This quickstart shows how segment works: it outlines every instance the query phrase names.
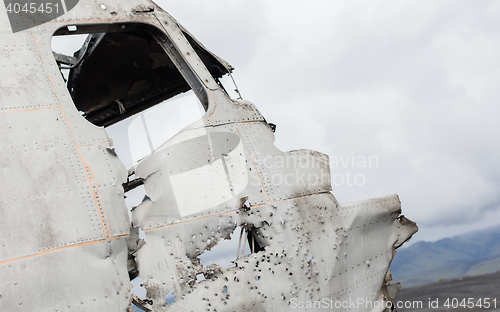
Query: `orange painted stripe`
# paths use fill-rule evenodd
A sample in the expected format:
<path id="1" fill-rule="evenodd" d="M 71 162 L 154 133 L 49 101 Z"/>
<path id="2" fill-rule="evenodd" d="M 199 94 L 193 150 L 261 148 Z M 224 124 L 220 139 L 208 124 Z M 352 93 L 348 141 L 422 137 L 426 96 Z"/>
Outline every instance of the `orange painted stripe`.
<path id="1" fill-rule="evenodd" d="M 97 190 L 97 195 L 103 211 L 104 216 L 108 230 L 109 237 L 111 237 L 110 229 L 110 225 L 108 220 L 107 217 L 104 205 L 100 194 L 98 185 L 95 178 L 92 168 L 90 165 L 91 164 L 86 164 L 89 166 L 94 183 L 95 182 Z"/>
<path id="2" fill-rule="evenodd" d="M 112 240 L 119 238 L 125 238 L 129 236 L 130 235 L 121 235 L 119 236 L 113 237 L 107 240 L 103 239 L 103 240 L 94 241 L 71 245 L 53 249 L 45 251 L 35 254 L 6 260 L 2 261 L 0 261 L 0 265 L 3 264 L 16 261 L 27 259 L 47 254 L 52 252 L 59 251 L 71 248 L 79 247 L 84 246 L 96 244 Z"/>
<path id="3" fill-rule="evenodd" d="M 88 171 L 87 166 L 90 168 L 90 165 L 84 161 L 85 171 L 87 178 L 90 182 L 90 186 L 94 199 L 96 207 L 98 211 L 99 216 L 103 231 L 107 238 L 108 238 L 108 233 L 106 233 L 106 228 L 103 221 L 100 209 L 99 208 L 99 203 L 95 192 L 94 191 L 92 184 L 92 181 Z M 93 181 L 97 184 L 97 182 Z"/>
<path id="4" fill-rule="evenodd" d="M 208 119 L 212 118 L 215 113 L 216 113 L 217 109 L 217 104 L 212 94 L 208 88 L 206 89 L 208 93 L 212 99 L 215 107 L 214 106 L 214 110 L 208 117 Z"/>
<path id="5" fill-rule="evenodd" d="M 83 145 L 79 145 L 78 148 L 85 147 L 89 147 L 98 145 L 109 144 L 113 143 L 113 141 L 111 140 L 107 140 L 109 141 L 104 141 L 96 143 Z"/>
<path id="6" fill-rule="evenodd" d="M 59 108 L 64 119 L 73 141 L 76 150 L 82 164 L 84 170 L 87 176 L 88 181 L 93 193 L 97 208 L 98 208 L 99 215 L 101 219 L 101 224 L 103 228 L 103 231 L 106 237 L 109 237 L 102 220 L 101 214 L 98 205 L 97 198 L 92 188 L 92 181 L 87 170 L 85 161 L 84 161 L 73 133 L 66 116 L 63 109 L 62 110 L 62 105 L 52 82 L 50 76 L 45 68 L 44 69 L 45 73 L 50 83 L 53 92 L 55 96 L 59 106 Z M 32 30 L 28 29 L 32 38 L 34 44 L 37 52 L 42 63 L 44 64 L 42 55 L 39 50 L 35 39 Z M 95 181 L 95 182 L 97 186 L 97 181 Z"/>
<path id="7" fill-rule="evenodd" d="M 182 221 L 177 223 L 164 225 L 159 227 L 144 230 L 144 232 L 148 232 L 168 227 L 179 225 L 191 222 L 207 219 L 224 215 L 225 215 L 237 212 L 235 211 L 231 211 L 223 213 L 222 213 L 199 218 L 191 220 Z"/>
<path id="8" fill-rule="evenodd" d="M 0 114 L 12 113 L 27 112 L 35 111 L 46 110 L 59 109 L 54 107 L 50 106 L 52 107 L 39 108 L 27 109 L 20 110 L 4 111 L 0 111 Z"/>
<path id="9" fill-rule="evenodd" d="M 229 214 L 237 212 L 234 210 L 232 211 L 226 212 L 208 216 L 194 219 L 190 220 L 182 221 L 177 223 L 169 224 L 149 229 L 145 230 L 144 231 L 144 232 L 148 232 L 169 227 L 188 223 L 202 220 Z M 315 194 L 308 195 L 304 195 L 286 199 L 281 200 L 264 204 L 263 204 L 252 206 L 249 208 L 252 209 L 259 208 L 265 206 L 284 202 L 289 201 L 315 196 L 328 193 L 329 192 L 324 192 Z"/>
<path id="10" fill-rule="evenodd" d="M 87 22 L 106 21 L 110 21 L 110 22 L 114 21 L 131 22 L 123 19 L 118 19 L 118 18 L 116 19 L 92 19 L 74 20 L 70 20 L 54 21 L 54 20 L 46 22 L 47 24 L 51 23 L 52 24 L 62 23 L 75 22 Z"/>
<path id="11" fill-rule="evenodd" d="M 144 232 L 148 232 L 168 227 L 179 225 L 196 221 L 198 221 L 211 218 L 229 214 L 237 212 L 234 210 L 230 211 L 213 215 L 208 216 L 194 219 L 190 220 L 182 221 L 177 223 L 169 224 L 158 227 L 145 230 L 144 231 Z M 270 204 L 261 204 L 254 206 L 250 207 L 250 209 L 259 208 Z"/>
<path id="12" fill-rule="evenodd" d="M 83 23 L 88 22 L 115 22 L 119 21 L 124 22 L 130 22 L 128 21 L 123 19 L 115 18 L 117 19 L 113 19 L 109 18 L 111 19 L 93 19 L 73 20 L 67 20 L 55 21 L 53 20 L 46 22 L 29 21 L 25 19 L 27 25 L 35 25 L 33 27 L 47 23 L 48 24 L 55 24 L 66 23 L 79 22 Z M 23 15 L 24 17 L 24 12 Z"/>

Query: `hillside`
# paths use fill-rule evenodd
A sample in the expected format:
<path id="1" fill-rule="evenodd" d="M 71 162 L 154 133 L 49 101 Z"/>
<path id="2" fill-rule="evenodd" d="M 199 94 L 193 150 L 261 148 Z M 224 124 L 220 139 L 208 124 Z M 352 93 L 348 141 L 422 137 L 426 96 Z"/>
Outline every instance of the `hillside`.
<path id="1" fill-rule="evenodd" d="M 419 242 L 405 249 L 399 249 L 390 267 L 394 280 L 401 283 L 403 287 L 427 284 L 444 279 L 450 279 L 460 277 L 466 275 L 474 275 L 492 273 L 500 270 L 500 225 L 486 229 L 440 240 L 432 243 L 426 242 Z"/>
<path id="2" fill-rule="evenodd" d="M 424 312 L 443 312 L 450 311 L 473 312 L 485 311 L 486 312 L 500 312 L 500 272 L 497 273 L 474 276 L 466 276 L 456 279 L 448 280 L 444 280 L 425 285 L 403 288 L 394 301 L 399 312 L 409 312 L 413 311 Z"/>

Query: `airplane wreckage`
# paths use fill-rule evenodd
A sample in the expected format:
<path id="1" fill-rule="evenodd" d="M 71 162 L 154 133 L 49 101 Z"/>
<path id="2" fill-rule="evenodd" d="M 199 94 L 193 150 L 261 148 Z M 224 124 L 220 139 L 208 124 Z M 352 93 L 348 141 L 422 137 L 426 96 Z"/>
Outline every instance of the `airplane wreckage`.
<path id="1" fill-rule="evenodd" d="M 401 215 L 400 202 L 397 195 L 340 205 L 331 193 L 328 156 L 311 150 L 281 151 L 274 146 L 273 125 L 268 123 L 251 102 L 231 99 L 218 79 L 232 72 L 230 65 L 210 52 L 173 18 L 154 3 L 146 0 L 96 1 L 83 0 L 70 6 L 67 0 L 65 13 L 43 23 L 24 18 L 12 24 L 3 10 L 0 14 L 0 131 L 2 146 L 0 152 L 0 311 L 133 311 L 134 307 L 146 311 L 287 311 L 306 307 L 305 302 L 327 302 L 335 310 L 368 311 L 390 310 L 392 301 L 400 287 L 392 278 L 388 269 L 396 250 L 417 231 L 416 225 Z M 204 109 L 204 117 L 184 128 L 128 170 L 116 154 L 106 128 L 188 90 L 193 91 Z M 240 232 L 240 245 L 233 266 L 201 265 L 199 257 L 236 231 Z M 52 36 L 88 34 L 81 49 L 72 56 L 53 53 L 51 46 Z M 123 197 L 138 185 L 143 185 L 147 195 L 130 214 Z M 147 293 L 145 299 L 131 294 L 131 280 L 139 276 Z M 360 298 L 373 305 L 344 305 Z M 296 176 L 317 177 L 304 183 Z M 60 72 L 65 68 L 70 70 L 67 79 Z M 167 294 L 174 294 L 172 302 L 165 302 Z M 276 183 L 276 177 L 291 183 Z"/>

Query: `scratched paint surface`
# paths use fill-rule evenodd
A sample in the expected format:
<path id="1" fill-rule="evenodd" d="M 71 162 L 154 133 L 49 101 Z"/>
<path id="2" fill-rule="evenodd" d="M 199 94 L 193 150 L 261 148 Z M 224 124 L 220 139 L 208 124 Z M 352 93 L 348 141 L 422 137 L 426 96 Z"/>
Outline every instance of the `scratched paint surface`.
<path id="1" fill-rule="evenodd" d="M 74 9 L 54 21 L 13 34 L 6 14 L 0 13 L 0 173 L 0 311 L 132 311 L 129 272 L 136 265 L 150 301 L 142 303 L 143 309 L 158 311 L 285 311 L 298 301 L 329 299 L 341 301 L 357 298 L 390 302 L 399 288 L 392 283 L 388 269 L 396 248 L 418 230 L 414 223 L 400 216 L 400 199 L 395 195 L 348 204 L 339 204 L 331 193 L 328 156 L 309 150 L 283 152 L 274 147 L 274 134 L 252 102 L 230 99 L 217 83 L 192 46 L 185 30 L 168 14 L 149 1 L 82 1 Z M 90 124 L 75 107 L 52 53 L 50 39 L 56 31 L 67 26 L 89 27 L 99 25 L 99 30 L 117 31 L 113 25 L 130 25 L 130 21 L 151 26 L 165 35 L 158 42 L 207 109 L 203 118 L 189 125 L 136 165 L 134 177 L 143 178 L 147 197 L 132 213 L 132 221 L 128 216 L 122 184 L 127 181 L 127 170 L 112 149 L 112 141 L 103 128 Z M 198 257 L 235 232 L 245 230 L 240 243 L 250 245 L 251 254 L 239 255 L 232 267 L 223 268 L 215 264 L 201 265 Z M 137 228 L 144 230 L 146 243 L 137 240 Z M 164 297 L 173 293 L 175 301 L 167 305 Z M 360 307 L 355 309 L 379 311 L 385 309 Z M 231 66 L 217 58 L 225 68 Z"/>

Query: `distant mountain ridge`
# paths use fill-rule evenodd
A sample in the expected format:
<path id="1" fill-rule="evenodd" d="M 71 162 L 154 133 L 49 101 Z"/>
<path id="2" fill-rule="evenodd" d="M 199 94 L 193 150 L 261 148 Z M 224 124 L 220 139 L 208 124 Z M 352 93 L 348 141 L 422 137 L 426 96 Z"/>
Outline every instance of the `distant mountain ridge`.
<path id="1" fill-rule="evenodd" d="M 446 238 L 432 243 L 426 242 L 418 242 L 407 248 L 398 250 L 390 267 L 392 273 L 396 282 L 401 282 L 402 286 L 406 287 L 425 284 L 437 281 L 441 279 L 450 279 L 467 275 L 475 275 L 489 273 L 493 273 L 500 270 L 500 224 L 493 227 L 460 235 L 450 238 Z"/>

